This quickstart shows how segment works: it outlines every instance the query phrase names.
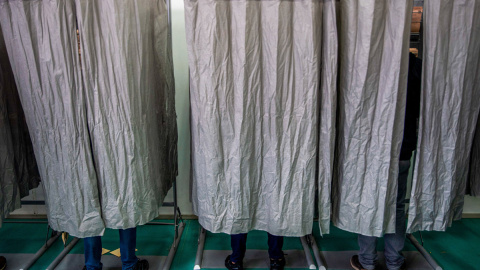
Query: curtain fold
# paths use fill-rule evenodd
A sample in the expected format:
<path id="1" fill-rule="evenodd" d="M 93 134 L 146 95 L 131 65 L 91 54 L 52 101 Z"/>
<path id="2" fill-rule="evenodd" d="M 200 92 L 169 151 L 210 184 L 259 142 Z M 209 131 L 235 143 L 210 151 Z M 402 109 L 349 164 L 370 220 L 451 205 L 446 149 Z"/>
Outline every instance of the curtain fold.
<path id="1" fill-rule="evenodd" d="M 408 232 L 414 232 L 420 230 L 431 230 L 444 231 L 453 221 L 461 218 L 469 166 L 469 159 L 480 107 L 480 0 L 440 0 L 438 1 L 426 1 L 424 8 L 424 41 L 422 95 L 420 116 L 419 139 L 417 146 L 417 155 L 409 209 Z"/>
<path id="2" fill-rule="evenodd" d="M 190 72 L 193 201 L 194 211 L 203 227 L 210 231 L 232 234 L 243 233 L 256 229 L 283 236 L 301 236 L 311 233 L 313 221 L 318 144 L 320 83 L 322 40 L 322 15 L 323 1 L 316 0 L 296 1 L 231 1 L 209 0 L 203 1 L 185 0 L 185 11 Z"/>
<path id="3" fill-rule="evenodd" d="M 413 2 L 392 0 L 345 0 L 340 2 L 339 35 L 339 57 L 338 130 L 332 197 L 333 202 L 332 217 L 334 225 L 345 230 L 370 236 L 381 236 L 385 233 L 393 233 L 395 229 L 395 210 L 397 190 L 398 164 L 403 132 L 408 68 L 408 52 L 411 16 Z"/>
<path id="4" fill-rule="evenodd" d="M 324 234 L 329 234 L 331 215 L 331 186 L 333 174 L 336 132 L 337 94 L 338 53 L 338 38 L 337 15 L 336 0 L 323 0 L 322 51 L 321 92 L 320 100 L 319 145 L 318 155 L 319 163 L 318 171 L 319 175 L 318 184 L 318 199 L 319 223 L 320 233 Z"/>

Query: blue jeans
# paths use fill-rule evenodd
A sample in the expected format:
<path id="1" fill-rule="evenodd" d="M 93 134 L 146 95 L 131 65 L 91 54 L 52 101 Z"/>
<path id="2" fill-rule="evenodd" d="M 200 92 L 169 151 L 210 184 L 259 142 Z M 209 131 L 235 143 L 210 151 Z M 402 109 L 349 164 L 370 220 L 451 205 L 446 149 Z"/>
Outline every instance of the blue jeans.
<path id="1" fill-rule="evenodd" d="M 132 228 L 123 230 L 121 229 L 119 230 L 120 242 L 120 247 L 122 266 L 122 270 L 126 270 L 131 269 L 135 266 L 138 260 L 135 254 L 136 242 L 136 228 Z M 98 270 L 102 269 L 101 257 L 102 253 L 102 244 L 100 236 L 84 238 L 84 245 L 85 265 L 87 270 Z"/>
<path id="2" fill-rule="evenodd" d="M 385 251 L 384 253 L 387 266 L 389 270 L 399 270 L 405 259 L 401 253 L 404 247 L 406 228 L 405 205 L 405 201 L 408 175 L 410 166 L 410 160 L 401 160 L 399 163 L 398 190 L 397 194 L 396 213 L 396 229 L 394 234 L 384 234 L 385 247 Z M 359 261 L 365 269 L 374 269 L 377 261 L 377 254 L 376 249 L 377 241 L 377 237 L 358 235 L 358 243 L 360 247 L 359 257 Z"/>
<path id="3" fill-rule="evenodd" d="M 232 253 L 230 259 L 233 263 L 242 262 L 245 255 L 246 249 L 247 233 L 242 234 L 237 234 L 231 235 L 231 243 Z M 283 240 L 284 240 L 283 236 L 275 236 L 268 233 L 268 242 L 269 250 L 268 250 L 270 259 L 284 259 L 284 255 L 282 250 L 283 244 Z"/>

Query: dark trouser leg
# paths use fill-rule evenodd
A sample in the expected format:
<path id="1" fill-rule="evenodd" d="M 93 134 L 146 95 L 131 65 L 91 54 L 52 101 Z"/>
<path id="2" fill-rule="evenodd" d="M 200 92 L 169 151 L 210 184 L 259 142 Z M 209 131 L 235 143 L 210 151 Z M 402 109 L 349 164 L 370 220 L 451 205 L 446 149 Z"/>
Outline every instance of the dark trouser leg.
<path id="1" fill-rule="evenodd" d="M 377 237 L 358 235 L 358 242 L 360 249 L 358 256 L 359 260 L 359 261 L 365 269 L 371 270 L 375 269 L 375 267 L 377 260 L 377 252 L 376 248 L 377 242 Z"/>
<path id="2" fill-rule="evenodd" d="M 403 250 L 404 246 L 406 230 L 405 203 L 407 184 L 408 175 L 410 166 L 410 161 L 406 160 L 399 162 L 398 190 L 397 196 L 396 215 L 396 230 L 394 234 L 385 234 L 385 257 L 388 269 L 393 270 L 401 269 L 400 268 L 404 262 L 404 258 L 401 252 Z"/>
<path id="3" fill-rule="evenodd" d="M 242 263 L 245 255 L 246 249 L 247 233 L 242 233 L 244 234 L 235 234 L 231 235 L 231 243 L 232 253 L 230 259 L 233 263 Z"/>
<path id="4" fill-rule="evenodd" d="M 102 244 L 100 235 L 95 237 L 88 237 L 83 239 L 84 245 L 84 249 L 85 265 L 87 270 L 97 270 L 102 269 L 101 257 L 102 251 Z"/>
<path id="5" fill-rule="evenodd" d="M 124 270 L 129 269 L 133 269 L 138 260 L 135 254 L 136 244 L 136 228 L 132 228 L 123 230 L 121 229 L 119 230 L 120 242 L 120 248 L 122 264 L 122 269 Z"/>
<path id="6" fill-rule="evenodd" d="M 284 258 L 284 254 L 282 250 L 283 246 L 284 238 L 283 236 L 275 236 L 269 233 L 268 232 L 268 237 L 269 255 L 270 259 L 279 260 L 277 259 L 282 259 Z"/>

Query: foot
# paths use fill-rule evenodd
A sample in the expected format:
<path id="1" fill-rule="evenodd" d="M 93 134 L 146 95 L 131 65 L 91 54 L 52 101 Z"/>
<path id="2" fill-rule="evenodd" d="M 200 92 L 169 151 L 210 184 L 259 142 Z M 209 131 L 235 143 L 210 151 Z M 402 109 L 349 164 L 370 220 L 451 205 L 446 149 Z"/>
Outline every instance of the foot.
<path id="1" fill-rule="evenodd" d="M 140 258 L 136 264 L 133 269 L 136 270 L 148 270 L 149 268 L 149 264 L 147 260 L 140 260 Z"/>
<path id="2" fill-rule="evenodd" d="M 358 270 L 369 270 L 365 268 L 364 268 L 360 262 L 359 261 L 358 255 L 355 255 L 351 257 L 350 262 L 350 263 L 353 268 L 353 269 Z"/>
<path id="3" fill-rule="evenodd" d="M 270 270 L 283 270 L 285 265 L 285 258 L 281 258 L 283 259 L 270 259 Z"/>
<path id="4" fill-rule="evenodd" d="M 239 262 L 235 263 L 230 260 L 230 255 L 226 257 L 225 263 L 225 267 L 230 270 L 243 270 L 243 263 Z"/>
<path id="5" fill-rule="evenodd" d="M 400 268 L 397 270 L 407 270 L 406 263 L 405 261 L 404 261 Z"/>
<path id="6" fill-rule="evenodd" d="M 0 270 L 2 270 L 6 269 L 7 263 L 6 258 L 2 256 L 0 256 Z"/>

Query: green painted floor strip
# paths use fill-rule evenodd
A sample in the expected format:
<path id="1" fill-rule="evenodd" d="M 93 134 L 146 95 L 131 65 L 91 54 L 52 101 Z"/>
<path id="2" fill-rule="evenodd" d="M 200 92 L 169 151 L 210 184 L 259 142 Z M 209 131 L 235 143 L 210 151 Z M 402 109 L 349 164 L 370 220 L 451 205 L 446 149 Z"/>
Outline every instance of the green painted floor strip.
<path id="1" fill-rule="evenodd" d="M 422 232 L 426 250 L 430 252 L 433 258 L 445 269 L 480 269 L 480 219 L 465 219 L 454 222 L 452 227 L 445 232 Z M 0 253 L 34 253 L 45 243 L 46 229 L 46 224 L 19 223 L 4 223 L 0 231 Z M 137 234 L 137 247 L 139 256 L 166 256 L 173 240 L 173 226 L 161 225 L 147 225 L 138 227 Z M 195 220 L 188 220 L 175 258 L 172 264 L 172 269 L 193 269 L 195 259 L 199 229 L 199 223 Z M 314 234 L 320 249 L 324 251 L 337 251 L 358 250 L 356 235 L 339 229 L 332 226 L 330 234 L 321 237 L 318 231 L 318 226 L 315 222 L 314 229 Z M 230 250 L 230 245 L 229 235 L 208 233 L 205 250 Z M 31 269 L 45 269 L 63 249 L 63 242 L 59 239 Z M 259 231 L 254 231 L 248 234 L 247 248 L 252 249 L 267 249 L 267 233 Z M 102 239 L 104 248 L 113 250 L 119 247 L 118 233 L 114 230 L 107 229 Z M 285 238 L 284 249 L 303 249 L 298 238 Z M 71 254 L 83 254 L 83 241 L 81 241 L 72 249 Z M 407 239 L 405 250 L 411 251 L 416 250 Z M 379 239 L 379 250 L 383 250 L 383 240 Z M 420 240 L 418 233 L 413 234 Z"/>

